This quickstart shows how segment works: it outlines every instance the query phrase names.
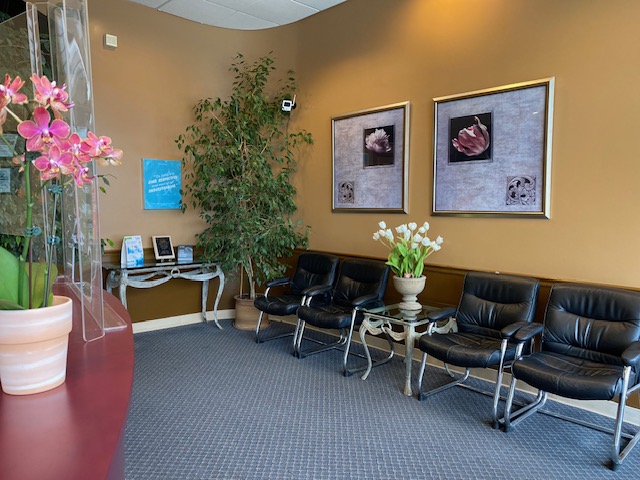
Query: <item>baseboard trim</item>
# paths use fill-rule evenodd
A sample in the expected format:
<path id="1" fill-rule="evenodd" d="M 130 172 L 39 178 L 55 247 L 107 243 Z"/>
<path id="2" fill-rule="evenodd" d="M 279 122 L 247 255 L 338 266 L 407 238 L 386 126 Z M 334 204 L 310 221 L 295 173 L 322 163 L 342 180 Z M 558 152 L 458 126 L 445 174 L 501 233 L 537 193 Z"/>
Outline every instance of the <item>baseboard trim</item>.
<path id="1" fill-rule="evenodd" d="M 200 323 L 202 319 L 200 313 L 195 313 L 184 315 L 133 323 L 133 334 Z M 615 419 L 617 412 L 618 403 L 611 401 L 580 401 L 549 395 L 549 399 L 567 405 Z M 495 382 L 495 371 L 486 369 L 472 369 L 470 376 L 474 378 L 493 383 Z M 640 427 L 640 409 L 628 406 L 624 421 Z M 368 336 L 367 342 L 369 346 L 388 352 L 388 344 L 383 338 Z M 235 319 L 235 309 L 218 310 L 218 320 Z M 428 359 L 428 366 L 444 369 L 444 364 L 434 359 Z M 404 345 L 395 343 L 396 355 L 405 357 Z M 524 384 L 516 389 L 527 393 L 536 394 L 535 390 Z M 283 317 L 281 321 L 295 325 L 297 320 L 295 316 Z M 505 374 L 503 380 L 503 386 L 508 387 L 512 378 L 509 374 Z M 421 361 L 421 353 L 418 349 L 414 354 L 414 360 Z M 207 312 L 207 319 L 212 323 L 213 312 Z M 353 339 L 354 343 L 360 343 L 359 335 L 354 335 Z M 460 373 L 456 368 L 450 370 Z"/>
<path id="2" fill-rule="evenodd" d="M 202 323 L 202 318 L 201 313 L 194 313 L 182 315 L 132 323 L 132 329 L 134 334 L 159 330 L 193 324 Z M 235 309 L 218 310 L 218 320 L 232 319 L 235 318 Z M 213 311 L 207 312 L 207 319 L 209 323 L 215 324 L 213 321 Z"/>

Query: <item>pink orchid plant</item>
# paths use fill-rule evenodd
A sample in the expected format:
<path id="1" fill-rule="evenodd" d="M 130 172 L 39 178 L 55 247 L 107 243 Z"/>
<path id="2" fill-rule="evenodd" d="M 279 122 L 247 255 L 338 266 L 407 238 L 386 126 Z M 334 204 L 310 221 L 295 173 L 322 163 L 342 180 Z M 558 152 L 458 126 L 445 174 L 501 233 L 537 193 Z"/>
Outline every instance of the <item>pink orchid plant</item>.
<path id="1" fill-rule="evenodd" d="M 11 105 L 30 105 L 27 96 L 20 92 L 25 83 L 18 75 L 12 79 L 7 73 L 4 82 L 0 87 L 0 140 L 13 150 L 15 164 L 20 165 L 20 171 L 24 171 L 26 204 L 26 220 L 25 239 L 19 259 L 0 246 L 0 309 L 37 308 L 48 305 L 51 300 L 51 277 L 58 273 L 52 261 L 53 249 L 49 247 L 45 264 L 33 264 L 31 254 L 31 237 L 41 234 L 41 229 L 33 224 L 33 199 L 31 187 L 31 166 L 37 168 L 42 185 L 52 194 L 54 211 L 63 188 L 69 184 L 82 189 L 96 178 L 90 174 L 90 162 L 95 159 L 107 164 L 119 165 L 123 154 L 122 150 L 113 147 L 109 137 L 96 135 L 90 131 L 85 138 L 73 132 L 63 118 L 63 113 L 67 112 L 74 106 L 69 100 L 65 85 L 59 86 L 45 76 L 32 75 L 31 79 L 34 88 L 33 111 L 30 119 L 23 120 L 11 109 Z M 2 128 L 9 115 L 16 120 L 18 134 L 26 140 L 26 153 L 18 154 L 10 142 L 6 140 Z M 55 215 L 52 215 L 52 224 L 46 244 L 54 246 L 60 241 L 55 228 Z M 27 160 L 27 152 L 32 152 L 33 160 Z"/>

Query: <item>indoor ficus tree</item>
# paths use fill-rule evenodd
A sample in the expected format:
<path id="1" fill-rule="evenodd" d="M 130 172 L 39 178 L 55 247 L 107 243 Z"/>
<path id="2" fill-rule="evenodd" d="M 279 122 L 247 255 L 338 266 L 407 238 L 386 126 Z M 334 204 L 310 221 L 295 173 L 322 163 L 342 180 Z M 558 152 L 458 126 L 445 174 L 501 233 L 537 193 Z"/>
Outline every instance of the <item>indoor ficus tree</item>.
<path id="1" fill-rule="evenodd" d="M 238 53 L 230 69 L 234 76 L 231 95 L 227 100 L 209 98 L 199 101 L 194 108 L 195 120 L 175 142 L 184 153 L 185 178 L 183 211 L 190 207 L 198 210 L 207 225 L 205 230 L 197 235 L 197 246 L 202 250 L 205 260 L 220 263 L 223 270 L 232 273 L 241 268 L 247 276 L 251 298 L 255 298 L 255 286 L 266 279 L 282 276 L 286 267 L 280 261 L 290 255 L 293 249 L 307 244 L 308 229 L 290 219 L 296 210 L 295 200 L 296 190 L 290 181 L 296 166 L 295 156 L 300 146 L 313 143 L 311 134 L 305 131 L 291 132 L 288 127 L 291 113 L 282 111 L 282 99 L 291 99 L 295 90 L 295 80 L 291 72 L 272 89 L 269 75 L 275 71 L 274 62 L 270 56 L 263 57 L 252 63 L 246 62 L 243 56 Z"/>

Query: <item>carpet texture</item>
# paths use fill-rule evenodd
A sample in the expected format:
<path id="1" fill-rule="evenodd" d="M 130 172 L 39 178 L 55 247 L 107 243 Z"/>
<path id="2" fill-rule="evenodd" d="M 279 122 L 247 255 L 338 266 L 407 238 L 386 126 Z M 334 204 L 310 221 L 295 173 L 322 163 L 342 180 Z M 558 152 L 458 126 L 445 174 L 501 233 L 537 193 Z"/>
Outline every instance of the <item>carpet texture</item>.
<path id="1" fill-rule="evenodd" d="M 214 479 L 237 480 L 259 479 L 322 480 L 353 479 L 555 479 L 640 478 L 640 447 L 634 449 L 616 473 L 607 468 L 612 442 L 608 435 L 537 413 L 508 433 L 489 427 L 491 398 L 457 387 L 421 401 L 403 395 L 404 366 L 402 357 L 394 358 L 389 364 L 375 368 L 365 382 L 357 375 L 345 378 L 340 374 L 341 354 L 335 350 L 298 360 L 291 355 L 291 337 L 260 344 L 254 342 L 253 332 L 240 331 L 223 321 L 224 331 L 204 323 L 135 335 L 135 375 L 130 414 L 125 433 L 125 470 L 127 479 Z M 594 419 L 613 428 L 613 420 L 551 402 L 550 408 Z M 425 386 L 441 385 L 449 378 L 439 369 L 429 368 L 425 377 Z M 289 327 L 274 323 L 265 333 Z M 488 382 L 474 381 L 479 386 L 490 389 Z M 414 363 L 414 378 L 420 367 Z"/>

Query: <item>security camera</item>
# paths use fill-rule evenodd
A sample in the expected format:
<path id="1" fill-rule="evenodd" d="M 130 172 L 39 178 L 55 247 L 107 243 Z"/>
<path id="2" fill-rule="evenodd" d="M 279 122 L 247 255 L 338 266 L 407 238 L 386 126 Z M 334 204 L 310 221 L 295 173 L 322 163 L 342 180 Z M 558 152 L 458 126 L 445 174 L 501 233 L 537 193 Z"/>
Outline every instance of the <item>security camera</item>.
<path id="1" fill-rule="evenodd" d="M 291 110 L 296 108 L 296 104 L 295 101 L 296 97 L 295 94 L 293 100 L 286 99 L 282 101 L 282 111 L 286 112 L 290 112 Z"/>

